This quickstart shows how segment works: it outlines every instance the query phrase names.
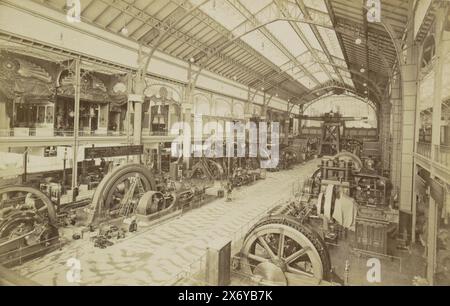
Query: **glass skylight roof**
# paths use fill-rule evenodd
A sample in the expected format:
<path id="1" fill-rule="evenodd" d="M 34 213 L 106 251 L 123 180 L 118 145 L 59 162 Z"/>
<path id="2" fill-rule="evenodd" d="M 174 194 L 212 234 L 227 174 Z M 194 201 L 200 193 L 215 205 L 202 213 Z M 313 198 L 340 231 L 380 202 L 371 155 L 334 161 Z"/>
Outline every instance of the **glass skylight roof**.
<path id="1" fill-rule="evenodd" d="M 323 0 L 303 0 L 304 4 L 308 7 L 318 10 L 323 12 L 328 13 L 328 11 L 326 6 Z"/>
<path id="2" fill-rule="evenodd" d="M 309 89 L 313 89 L 315 86 L 316 88 L 315 84 L 309 77 L 305 76 L 306 77 L 300 78 L 296 81 L 298 81 L 304 86 Z"/>
<path id="3" fill-rule="evenodd" d="M 256 0 L 258 1 L 252 0 L 240 0 L 241 4 L 242 4 L 253 14 L 255 14 L 259 12 L 264 8 L 273 2 L 271 1 L 273 0 Z"/>
<path id="4" fill-rule="evenodd" d="M 321 72 L 323 71 L 320 65 L 321 64 L 315 63 L 313 63 L 311 64 L 307 67 L 309 72 L 310 71 L 313 74 L 317 72 Z"/>
<path id="5" fill-rule="evenodd" d="M 297 22 L 292 24 L 288 21 L 283 20 L 273 21 L 281 16 L 276 3 L 272 0 L 212 0 L 199 7 L 202 11 L 227 29 L 235 36 L 239 36 L 245 33 L 240 39 L 309 89 L 318 86 L 317 82 L 324 83 L 330 80 L 330 75 L 333 79 L 340 80 L 329 61 L 310 25 L 306 23 Z M 336 65 L 343 68 L 347 67 L 336 33 L 332 29 L 316 26 L 322 40 Z M 321 24 L 332 25 L 324 0 L 303 0 L 311 18 Z M 286 10 L 293 17 L 300 19 L 303 15 L 295 0 L 286 0 Z M 346 84 L 353 86 L 350 73 L 346 70 L 338 69 Z M 197 5 L 201 4 L 204 0 L 191 0 L 192 4 Z M 317 80 L 313 79 L 301 70 L 306 69 Z M 280 45 L 270 40 L 270 34 L 277 39 Z M 289 61 L 291 55 L 297 59 L 298 63 Z M 265 25 L 260 29 L 254 30 L 255 25 Z M 262 29 L 267 29 L 269 36 L 263 34 Z M 303 67 L 296 67 L 299 62 Z M 299 28 L 299 33 L 296 32 L 295 27 Z M 308 50 L 308 45 L 313 49 Z M 290 53 L 285 55 L 286 51 Z M 321 64 L 315 61 L 319 60 Z"/>
<path id="6" fill-rule="evenodd" d="M 311 29 L 310 24 L 300 23 L 298 25 L 301 31 L 307 40 L 311 45 L 313 48 L 317 49 L 321 49 L 321 47 L 315 35 Z"/>
<path id="7" fill-rule="evenodd" d="M 351 78 L 351 76 L 350 72 L 349 72 L 346 70 L 340 69 L 339 67 L 340 74 L 344 77 Z"/>
<path id="8" fill-rule="evenodd" d="M 230 31 L 240 24 L 245 20 L 243 16 L 230 5 L 227 1 L 223 0 L 216 0 L 214 1 L 209 1 L 200 7 L 201 10 L 213 19 L 215 20 Z M 190 0 L 195 5 L 199 5 L 204 1 L 202 0 Z"/>
<path id="9" fill-rule="evenodd" d="M 339 58 L 344 58 L 342 51 L 340 47 L 339 42 L 335 33 L 333 30 L 327 29 L 322 27 L 318 27 L 319 32 L 327 48 L 331 55 L 332 55 Z"/>
<path id="10" fill-rule="evenodd" d="M 242 37 L 242 40 L 252 47 L 254 49 L 263 55 L 268 59 L 278 66 L 280 66 L 290 59 L 284 55 L 276 46 L 259 31 L 254 31 Z"/>
<path id="11" fill-rule="evenodd" d="M 320 60 L 322 62 L 329 62 L 328 58 L 324 52 L 320 50 L 315 50 L 316 57 L 317 56 Z"/>
<path id="12" fill-rule="evenodd" d="M 313 74 L 316 79 L 321 83 L 326 83 L 324 82 L 330 81 L 330 79 L 326 73 L 322 71 L 321 72 L 315 73 Z"/>
<path id="13" fill-rule="evenodd" d="M 297 60 L 303 65 L 305 65 L 313 62 L 314 60 L 310 51 L 309 51 L 304 52 L 304 53 L 297 57 Z"/>
<path id="14" fill-rule="evenodd" d="M 289 51 L 292 55 L 296 57 L 303 53 L 303 52 L 307 51 L 307 48 L 292 28 L 287 22 L 281 21 L 277 21 L 279 22 L 272 23 L 266 26 L 266 27 Z"/>
<path id="15" fill-rule="evenodd" d="M 354 86 L 353 82 L 351 78 L 343 77 L 344 83 L 345 83 L 349 86 L 354 87 Z"/>

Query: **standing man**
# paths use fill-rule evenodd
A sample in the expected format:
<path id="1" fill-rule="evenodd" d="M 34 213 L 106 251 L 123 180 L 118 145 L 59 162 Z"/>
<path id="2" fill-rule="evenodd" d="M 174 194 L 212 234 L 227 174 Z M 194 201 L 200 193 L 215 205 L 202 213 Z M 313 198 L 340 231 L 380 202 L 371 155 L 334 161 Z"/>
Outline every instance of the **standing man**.
<path id="1" fill-rule="evenodd" d="M 227 202 L 231 202 L 232 200 L 232 195 L 233 185 L 232 180 L 230 177 L 227 182 L 226 188 L 227 192 L 227 196 L 226 200 Z"/>

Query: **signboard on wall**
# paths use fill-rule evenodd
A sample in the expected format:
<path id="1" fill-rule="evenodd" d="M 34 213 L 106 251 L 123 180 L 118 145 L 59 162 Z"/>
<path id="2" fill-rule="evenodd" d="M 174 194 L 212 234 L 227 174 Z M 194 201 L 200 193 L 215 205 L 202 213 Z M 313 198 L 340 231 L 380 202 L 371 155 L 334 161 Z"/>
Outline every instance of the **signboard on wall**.
<path id="1" fill-rule="evenodd" d="M 108 157 L 115 157 L 131 155 L 139 155 L 143 154 L 143 145 L 134 145 L 132 146 L 120 146 L 98 147 L 89 147 L 85 148 L 85 159 L 103 158 Z"/>

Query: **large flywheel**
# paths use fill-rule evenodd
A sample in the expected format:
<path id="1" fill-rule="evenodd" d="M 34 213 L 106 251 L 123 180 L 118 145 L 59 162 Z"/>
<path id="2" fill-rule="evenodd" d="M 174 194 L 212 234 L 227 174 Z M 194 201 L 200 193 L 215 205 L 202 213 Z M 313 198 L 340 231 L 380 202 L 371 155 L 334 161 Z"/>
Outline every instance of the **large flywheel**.
<path id="1" fill-rule="evenodd" d="M 345 161 L 350 161 L 353 163 L 353 167 L 355 171 L 359 171 L 363 168 L 363 164 L 360 158 L 356 155 L 350 152 L 342 151 L 332 157 L 332 159 L 335 159 Z"/>
<path id="2" fill-rule="evenodd" d="M 14 186 L 8 186 L 0 187 L 0 263 L 8 265 L 17 257 L 16 250 L 21 249 L 20 255 L 24 258 L 37 251 L 31 248 L 36 247 L 46 248 L 56 243 L 59 239 L 59 233 L 56 224 L 56 211 L 54 206 L 50 199 L 41 191 L 31 187 L 25 186 Z"/>
<path id="3" fill-rule="evenodd" d="M 191 174 L 190 178 L 194 178 L 201 179 L 208 178 L 212 180 L 219 180 L 223 178 L 224 176 L 224 170 L 221 164 L 209 158 L 201 158 L 192 168 Z"/>
<path id="4" fill-rule="evenodd" d="M 114 218 L 122 217 L 126 217 L 136 212 L 137 207 L 140 199 L 147 191 L 156 190 L 156 183 L 152 172 L 144 166 L 139 164 L 127 164 L 117 168 L 104 177 L 98 186 L 93 196 L 88 220 L 88 224 L 93 225 L 97 225 L 101 222 Z"/>
<path id="5" fill-rule="evenodd" d="M 242 260 L 241 267 L 244 273 L 261 276 L 268 282 L 274 284 L 285 284 L 289 285 L 290 281 L 297 276 L 313 278 L 317 280 L 328 280 L 330 276 L 331 266 L 329 255 L 324 242 L 316 232 L 307 225 L 301 223 L 291 216 L 281 215 L 276 216 L 269 216 L 263 219 L 259 222 L 250 230 L 245 239 L 241 251 Z"/>

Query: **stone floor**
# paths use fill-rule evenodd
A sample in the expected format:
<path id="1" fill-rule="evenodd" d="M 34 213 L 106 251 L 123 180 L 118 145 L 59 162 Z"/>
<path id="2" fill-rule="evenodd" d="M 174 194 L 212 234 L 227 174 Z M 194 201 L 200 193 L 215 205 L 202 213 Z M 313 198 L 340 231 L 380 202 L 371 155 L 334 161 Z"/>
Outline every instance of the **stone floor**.
<path id="1" fill-rule="evenodd" d="M 183 271 L 193 271 L 204 264 L 204 257 L 207 245 L 219 239 L 227 239 L 236 242 L 232 245 L 234 253 L 240 247 L 238 242 L 251 226 L 266 212 L 281 201 L 291 198 L 294 186 L 311 174 L 317 167 L 318 161 L 314 160 L 290 170 L 272 173 L 267 173 L 267 178 L 250 186 L 243 187 L 233 192 L 233 202 L 227 202 L 223 199 L 218 199 L 206 205 L 151 228 L 140 227 L 137 234 L 126 238 L 105 249 L 94 248 L 93 243 L 87 238 L 71 242 L 60 250 L 15 268 L 17 272 L 41 284 L 51 285 L 158 285 L 174 283 Z M 67 281 L 80 270 L 80 283 Z M 80 266 L 71 265 L 71 257 L 80 262 Z"/>

